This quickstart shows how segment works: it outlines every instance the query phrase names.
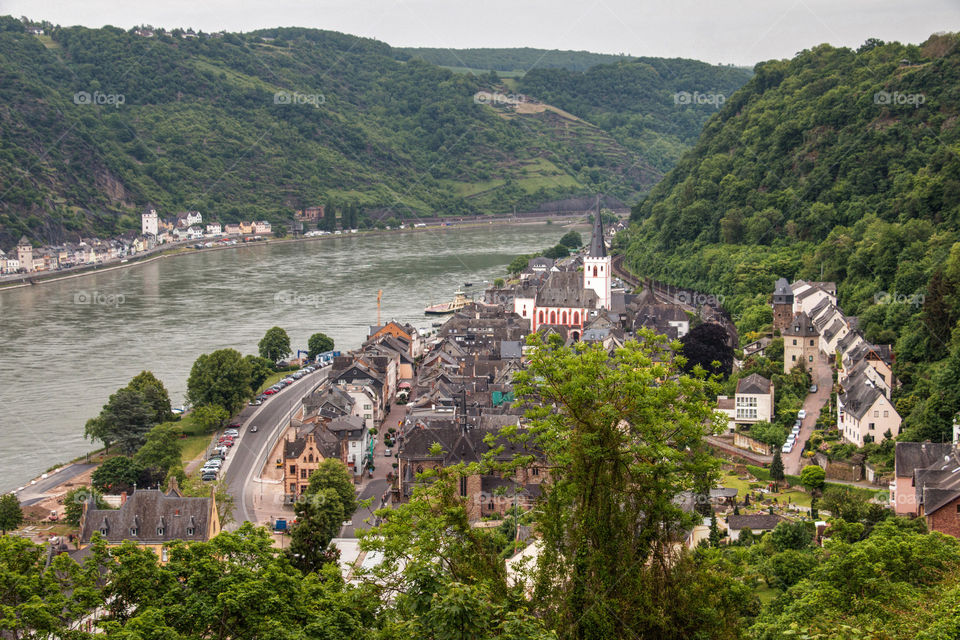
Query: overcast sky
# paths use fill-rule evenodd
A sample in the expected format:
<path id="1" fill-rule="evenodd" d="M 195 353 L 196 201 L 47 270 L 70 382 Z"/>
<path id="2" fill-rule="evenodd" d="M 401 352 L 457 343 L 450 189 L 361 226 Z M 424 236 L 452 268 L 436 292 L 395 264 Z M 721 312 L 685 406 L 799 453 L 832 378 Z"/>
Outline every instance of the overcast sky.
<path id="1" fill-rule="evenodd" d="M 869 37 L 915 43 L 938 31 L 960 31 L 960 0 L 657 0 L 337 0 L 301 1 L 291 0 L 0 0 L 0 14 L 43 19 L 65 26 L 79 24 L 96 27 L 108 24 L 125 28 L 142 24 L 166 27 L 191 27 L 208 31 L 244 31 L 273 26 L 316 27 L 376 38 L 395 46 L 468 47 L 530 47 L 701 59 L 708 62 L 746 64 L 789 56 L 823 42 L 856 47 Z"/>

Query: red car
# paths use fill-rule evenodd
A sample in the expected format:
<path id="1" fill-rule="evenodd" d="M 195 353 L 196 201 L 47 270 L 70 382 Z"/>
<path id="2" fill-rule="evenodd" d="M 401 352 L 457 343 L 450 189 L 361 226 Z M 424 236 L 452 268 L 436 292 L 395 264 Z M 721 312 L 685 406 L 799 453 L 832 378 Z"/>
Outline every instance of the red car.
<path id="1" fill-rule="evenodd" d="M 242 425 L 238 423 L 228 424 L 227 428 L 240 429 Z"/>
<path id="2" fill-rule="evenodd" d="M 264 395 L 272 395 L 276 393 L 277 392 L 272 389 L 266 389 L 268 390 L 264 391 Z"/>
<path id="3" fill-rule="evenodd" d="M 228 447 L 232 447 L 234 444 L 233 440 L 227 440 L 223 442 L 222 441 L 222 445 Z"/>

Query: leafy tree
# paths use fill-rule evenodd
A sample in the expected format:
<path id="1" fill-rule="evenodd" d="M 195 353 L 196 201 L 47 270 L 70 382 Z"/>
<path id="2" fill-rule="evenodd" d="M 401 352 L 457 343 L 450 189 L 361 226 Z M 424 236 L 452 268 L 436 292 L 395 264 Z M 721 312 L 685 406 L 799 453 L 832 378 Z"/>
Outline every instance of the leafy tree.
<path id="1" fill-rule="evenodd" d="M 713 323 L 703 323 L 691 329 L 680 341 L 683 346 L 682 353 L 686 360 L 684 371 L 691 374 L 698 365 L 708 372 L 728 376 L 732 370 L 734 350 L 727 343 L 729 337 L 726 331 L 721 325 Z M 719 363 L 715 367 L 714 362 Z"/>
<path id="2" fill-rule="evenodd" d="M 290 341 L 289 337 L 284 329 L 275 326 L 269 329 L 258 344 L 260 356 L 265 359 L 275 363 L 290 355 L 291 351 Z"/>
<path id="3" fill-rule="evenodd" d="M 286 237 L 288 232 L 286 225 L 280 224 L 271 225 L 271 229 L 274 237 L 278 239 L 282 239 Z"/>
<path id="4" fill-rule="evenodd" d="M 244 359 L 249 365 L 251 373 L 251 383 L 250 385 L 253 390 L 258 390 L 263 384 L 275 371 L 275 366 L 273 362 L 265 358 L 252 355 L 245 355 Z"/>
<path id="5" fill-rule="evenodd" d="M 330 541 L 338 534 L 343 522 L 356 511 L 357 503 L 354 484 L 345 465 L 337 459 L 329 458 L 324 460 L 311 476 L 308 486 L 295 504 L 297 523 L 291 531 L 291 543 L 289 549 L 293 563 L 305 572 L 316 571 L 336 557 L 329 548 Z"/>
<path id="6" fill-rule="evenodd" d="M 238 411 L 253 394 L 250 365 L 235 349 L 221 349 L 208 354 L 201 355 L 194 363 L 187 384 L 187 394 L 190 401 L 195 407 L 207 405 L 217 405 L 232 413 Z"/>
<path id="7" fill-rule="evenodd" d="M 231 416 L 222 406 L 212 404 L 199 406 L 192 410 L 190 415 L 194 423 L 200 427 L 205 432 L 210 432 L 222 426 L 225 421 Z"/>
<path id="8" fill-rule="evenodd" d="M 84 437 L 91 441 L 100 441 L 104 446 L 106 453 L 109 453 L 110 445 L 114 442 L 112 432 L 107 423 L 99 416 L 97 417 L 88 419 L 84 428 Z"/>
<path id="9" fill-rule="evenodd" d="M 170 469 L 181 464 L 181 448 L 179 437 L 181 432 L 177 423 L 168 423 L 155 426 L 146 436 L 146 441 L 134 456 L 134 460 L 145 468 L 153 468 L 159 470 L 161 476 L 165 476 Z"/>
<path id="10" fill-rule="evenodd" d="M 0 535 L 6 535 L 7 531 L 19 528 L 23 521 L 23 515 L 19 501 L 14 494 L 8 493 L 0 496 Z"/>
<path id="11" fill-rule="evenodd" d="M 79 526 L 83 511 L 84 505 L 92 496 L 96 509 L 105 509 L 110 508 L 108 503 L 104 500 L 100 491 L 92 487 L 76 487 L 66 492 L 63 500 L 65 521 L 72 526 Z"/>
<path id="12" fill-rule="evenodd" d="M 825 471 L 819 465 L 808 465 L 803 468 L 800 477 L 800 483 L 812 493 L 818 492 L 822 490 L 825 484 Z"/>
<path id="13" fill-rule="evenodd" d="M 859 522 L 866 517 L 868 505 L 867 500 L 862 494 L 847 487 L 839 486 L 832 486 L 824 491 L 821 502 L 823 508 L 830 512 L 836 518 L 840 518 L 848 522 Z"/>
<path id="14" fill-rule="evenodd" d="M 780 521 L 770 533 L 770 537 L 772 545 L 779 553 L 788 550 L 802 550 L 810 548 L 813 543 L 814 527 L 812 522 L 804 521 L 798 521 L 794 522 L 786 521 Z"/>
<path id="15" fill-rule="evenodd" d="M 308 342 L 308 358 L 312 359 L 321 353 L 327 352 L 334 349 L 334 340 L 325 334 L 320 332 L 310 335 Z"/>
<path id="16" fill-rule="evenodd" d="M 495 278 L 493 282 L 493 286 L 496 288 L 503 288 L 505 285 L 505 280 L 502 278 Z"/>
<path id="17" fill-rule="evenodd" d="M 561 237 L 559 244 L 565 246 L 570 249 L 576 249 L 582 246 L 583 242 L 581 234 L 577 231 L 571 230 Z"/>
<path id="18" fill-rule="evenodd" d="M 145 468 L 138 462 L 132 458 L 124 456 L 115 456 L 107 460 L 93 471 L 91 481 L 94 488 L 103 491 L 112 493 L 129 492 L 140 482 Z"/>
<path id="19" fill-rule="evenodd" d="M 794 549 L 788 549 L 775 554 L 766 561 L 766 580 L 770 586 L 784 591 L 806 577 L 817 564 L 817 560 L 810 551 L 802 551 Z"/>
<path id="20" fill-rule="evenodd" d="M 518 256 L 511 261 L 507 267 L 507 272 L 511 274 L 519 274 L 527 268 L 530 259 L 537 256 L 532 254 L 530 255 L 524 255 Z"/>
<path id="21" fill-rule="evenodd" d="M 542 256 L 552 259 L 559 259 L 567 257 L 570 255 L 570 251 L 568 247 L 561 244 L 559 244 L 544 251 Z"/>
<path id="22" fill-rule="evenodd" d="M 780 449 L 775 449 L 772 461 L 770 467 L 770 478 L 773 480 L 775 487 L 779 487 L 779 483 L 783 482 L 785 478 L 784 467 L 782 460 Z"/>
<path id="23" fill-rule="evenodd" d="M 140 392 L 144 397 L 145 401 L 154 409 L 154 423 L 160 423 L 173 419 L 169 394 L 161 381 L 155 377 L 153 373 L 145 370 L 133 378 L 127 385 L 127 389 Z"/>
<path id="24" fill-rule="evenodd" d="M 156 424 L 157 411 L 149 403 L 145 395 L 139 391 L 126 388 L 122 388 L 112 395 L 104 406 L 99 418 L 102 422 L 111 440 L 115 442 L 127 453 L 133 453 L 144 443 L 147 432 Z"/>

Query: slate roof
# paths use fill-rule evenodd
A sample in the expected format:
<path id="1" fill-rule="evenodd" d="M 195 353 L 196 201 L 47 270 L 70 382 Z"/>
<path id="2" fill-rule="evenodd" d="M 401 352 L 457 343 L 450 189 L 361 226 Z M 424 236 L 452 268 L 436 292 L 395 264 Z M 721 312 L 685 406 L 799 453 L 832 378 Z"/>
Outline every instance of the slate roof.
<path id="1" fill-rule="evenodd" d="M 119 543 L 125 540 L 131 540 L 141 543 L 156 544 L 178 539 L 205 541 L 212 522 L 213 497 L 184 497 L 174 490 L 166 494 L 158 490 L 139 489 L 129 496 L 124 504 L 117 510 L 92 508 L 89 502 L 83 520 L 80 535 L 82 543 L 89 543 L 94 533 L 99 533 L 110 543 Z M 192 526 L 193 534 L 187 534 Z M 158 533 L 158 529 L 162 529 L 162 534 Z M 131 533 L 134 528 L 137 534 Z"/>
<path id="2" fill-rule="evenodd" d="M 854 378 L 851 378 L 845 386 L 844 391 L 841 395 L 841 402 L 843 403 L 845 411 L 851 414 L 859 421 L 864 415 L 873 405 L 879 396 L 883 395 L 881 391 L 864 375 L 859 375 Z"/>
<path id="3" fill-rule="evenodd" d="M 500 359 L 517 358 L 522 357 L 522 345 L 520 341 L 507 341 L 505 340 L 500 342 Z"/>
<path id="4" fill-rule="evenodd" d="M 758 374 L 754 373 L 744 378 L 739 379 L 736 392 L 739 394 L 769 394 L 771 387 L 771 381 Z"/>
<path id="5" fill-rule="evenodd" d="M 793 292 L 787 279 L 785 278 L 780 278 L 775 282 L 774 297 L 774 303 L 791 303 L 793 299 Z"/>
<path id="6" fill-rule="evenodd" d="M 755 515 L 731 515 L 727 516 L 727 525 L 729 530 L 740 530 L 746 528 L 753 530 L 762 530 L 766 531 L 773 530 L 779 522 L 783 520 L 781 516 L 774 514 L 757 514 Z"/>
<path id="7" fill-rule="evenodd" d="M 604 240 L 604 236 L 601 213 L 600 212 L 600 200 L 598 195 L 594 217 L 593 231 L 589 249 L 588 256 L 592 258 L 601 258 L 607 256 Z"/>
<path id="8" fill-rule="evenodd" d="M 313 436 L 318 453 L 325 458 L 340 458 L 340 445 L 337 436 L 327 431 L 322 426 L 317 426 L 310 432 Z M 307 446 L 307 433 L 299 436 L 292 441 L 288 440 L 284 442 L 284 458 L 287 459 L 299 458 Z"/>
<path id="9" fill-rule="evenodd" d="M 549 307 L 582 308 L 591 309 L 596 308 L 598 300 L 596 292 L 591 289 L 583 289 L 582 275 L 578 272 L 552 272 L 536 298 L 536 307 Z"/>
<path id="10" fill-rule="evenodd" d="M 353 415 L 346 415 L 334 419 L 327 423 L 325 427 L 329 432 L 351 439 L 359 439 L 365 429 L 365 420 L 359 416 Z"/>
<path id="11" fill-rule="evenodd" d="M 895 442 L 895 468 L 897 477 L 907 477 L 912 476 L 915 470 L 928 468 L 941 461 L 953 451 L 953 445 L 948 443 Z"/>
<path id="12" fill-rule="evenodd" d="M 809 316 L 804 312 L 797 312 L 794 316 L 789 325 L 783 332 L 783 336 L 800 337 L 816 337 L 819 335 Z"/>

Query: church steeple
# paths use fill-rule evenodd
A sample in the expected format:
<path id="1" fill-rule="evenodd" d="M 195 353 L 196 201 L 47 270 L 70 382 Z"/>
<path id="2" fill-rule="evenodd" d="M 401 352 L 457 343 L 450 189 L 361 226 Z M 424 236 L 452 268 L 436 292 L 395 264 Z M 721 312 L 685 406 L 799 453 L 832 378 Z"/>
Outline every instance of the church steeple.
<path id="1" fill-rule="evenodd" d="M 592 236 L 588 256 L 592 258 L 602 258 L 607 256 L 604 240 L 604 235 L 600 210 L 600 197 L 598 194 L 596 204 Z"/>

